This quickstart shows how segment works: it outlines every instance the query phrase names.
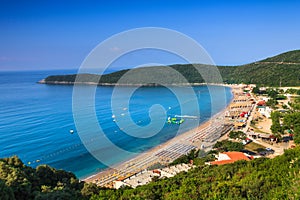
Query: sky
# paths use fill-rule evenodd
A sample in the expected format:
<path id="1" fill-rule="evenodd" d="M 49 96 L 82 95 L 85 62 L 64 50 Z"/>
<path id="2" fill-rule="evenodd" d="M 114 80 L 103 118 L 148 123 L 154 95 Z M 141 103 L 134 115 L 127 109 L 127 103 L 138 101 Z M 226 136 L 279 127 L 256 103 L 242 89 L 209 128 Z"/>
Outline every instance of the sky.
<path id="1" fill-rule="evenodd" d="M 209 54 L 217 65 L 234 65 L 245 64 L 291 50 L 300 49 L 300 2 L 296 0 L 275 1 L 244 0 L 236 1 L 232 0 L 224 1 L 211 0 L 185 1 L 176 0 L 120 1 L 109 0 L 105 1 L 54 1 L 29 1 L 0 0 L 0 70 L 40 70 L 63 69 L 75 69 L 79 67 L 89 52 L 101 42 L 115 34 L 131 29 L 145 27 L 161 27 L 178 31 L 196 40 Z M 115 63 L 116 67 L 123 68 L 129 68 L 144 62 L 151 62 L 151 56 L 146 60 L 147 53 L 122 59 Z M 148 55 L 162 58 L 152 61 L 156 63 L 171 64 L 181 61 L 171 56 L 157 56 L 157 52 Z"/>

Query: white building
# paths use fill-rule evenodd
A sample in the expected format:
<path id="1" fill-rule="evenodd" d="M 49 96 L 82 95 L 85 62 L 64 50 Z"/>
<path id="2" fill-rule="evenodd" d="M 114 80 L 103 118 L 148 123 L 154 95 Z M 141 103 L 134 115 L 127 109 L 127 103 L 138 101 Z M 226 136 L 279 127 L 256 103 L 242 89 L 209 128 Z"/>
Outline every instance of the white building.
<path id="1" fill-rule="evenodd" d="M 120 180 L 117 180 L 113 182 L 114 185 L 112 186 L 116 189 L 118 189 L 122 187 L 129 186 L 130 186 L 130 185 Z"/>
<path id="2" fill-rule="evenodd" d="M 133 188 L 135 188 L 138 186 L 147 184 L 151 182 L 154 177 L 158 177 L 160 178 L 165 177 L 169 178 L 174 176 L 179 173 L 184 171 L 187 172 L 192 167 L 187 164 L 182 163 L 177 165 L 154 170 L 144 170 L 136 174 L 129 177 L 123 178 L 117 179 L 119 180 L 114 181 L 113 188 L 118 189 L 125 186 L 129 186 Z"/>
<path id="3" fill-rule="evenodd" d="M 266 106 L 258 106 L 257 109 L 258 107 L 258 111 L 259 113 L 267 118 L 270 118 L 271 116 L 272 109 L 270 107 Z"/>

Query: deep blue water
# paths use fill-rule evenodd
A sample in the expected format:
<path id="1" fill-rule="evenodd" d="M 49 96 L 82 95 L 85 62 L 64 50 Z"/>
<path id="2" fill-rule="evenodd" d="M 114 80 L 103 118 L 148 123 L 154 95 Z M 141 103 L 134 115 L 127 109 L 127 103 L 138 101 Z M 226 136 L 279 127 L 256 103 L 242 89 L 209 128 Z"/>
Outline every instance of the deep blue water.
<path id="1" fill-rule="evenodd" d="M 91 155 L 82 142 L 79 135 L 84 134 L 89 135 L 90 141 L 84 140 L 87 144 L 93 146 L 94 153 L 99 153 L 110 163 L 117 163 L 128 158 L 128 154 L 115 153 L 107 143 L 94 144 L 93 137 L 98 137 L 99 131 L 90 125 L 92 114 L 89 113 L 80 118 L 80 124 L 85 128 L 78 131 L 73 118 L 72 105 L 73 86 L 36 84 L 36 82 L 49 75 L 77 73 L 75 71 L 39 71 L 17 72 L 0 72 L 0 157 L 18 155 L 26 164 L 34 167 L 40 164 L 48 164 L 56 168 L 63 169 L 74 172 L 79 177 L 85 177 L 106 167 Z M 200 110 L 199 117 L 193 104 L 195 99 L 191 99 L 186 87 L 176 87 L 177 92 L 183 97 L 185 101 L 179 101 L 169 88 L 161 87 L 142 87 L 136 90 L 130 98 L 128 107 L 122 106 L 123 98 L 131 88 L 125 87 L 119 89 L 118 96 L 115 100 L 114 113 L 111 109 L 111 103 L 113 87 L 96 87 L 95 108 L 98 122 L 108 139 L 116 146 L 129 152 L 139 153 L 158 145 L 170 139 L 176 135 L 178 130 L 181 133 L 190 129 L 208 119 L 214 113 L 224 108 L 225 104 L 221 101 L 214 106 L 215 110 L 211 111 L 211 94 L 206 86 L 193 87 L 193 89 L 197 97 L 197 104 Z M 197 119 L 186 119 L 182 126 L 165 123 L 167 115 L 172 117 L 176 115 L 184 115 L 197 116 Z M 217 98 L 221 98 L 225 91 L 227 104 L 232 98 L 230 88 L 214 86 L 213 89 Z M 149 108 L 155 104 L 159 105 L 166 111 L 160 113 L 161 109 L 153 109 L 149 116 Z M 94 105 L 89 103 L 89 99 L 86 99 L 87 104 L 80 108 L 84 112 Z M 89 90 L 92 86 L 80 86 L 82 91 Z M 152 136 L 152 132 L 161 125 L 158 133 Z M 134 124 L 130 124 L 127 119 L 129 114 Z M 70 134 L 70 129 L 74 129 L 74 134 Z M 113 113 L 117 123 L 112 120 Z M 180 113 L 183 106 L 185 113 Z M 127 135 L 128 131 L 135 135 Z M 140 127 L 147 131 L 141 131 Z M 147 127 L 150 123 L 153 126 Z"/>

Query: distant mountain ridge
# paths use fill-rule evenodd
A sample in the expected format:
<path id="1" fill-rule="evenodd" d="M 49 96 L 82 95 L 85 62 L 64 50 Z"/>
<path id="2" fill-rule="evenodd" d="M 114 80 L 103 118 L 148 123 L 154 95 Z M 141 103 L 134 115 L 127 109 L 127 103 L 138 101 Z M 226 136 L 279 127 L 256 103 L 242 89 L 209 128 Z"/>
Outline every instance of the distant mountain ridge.
<path id="1" fill-rule="evenodd" d="M 145 67 L 133 69 L 122 70 L 101 76 L 94 74 L 67 75 L 49 76 L 39 83 L 52 84 L 74 84 L 76 79 L 76 83 L 86 84 L 109 85 L 114 85 L 122 78 L 120 85 L 154 85 L 150 80 L 158 80 L 162 81 L 162 84 L 185 84 L 185 80 L 183 80 L 180 74 L 191 84 L 199 84 L 205 82 L 198 72 L 197 68 L 205 72 L 205 76 L 210 78 L 209 83 L 220 83 L 216 73 L 215 74 L 210 65 L 196 64 L 174 64 L 176 65 Z M 236 66 L 217 66 L 224 83 L 234 83 L 257 84 L 267 86 L 300 86 L 300 50 L 294 50 L 271 57 L 265 59 L 260 61 L 248 64 Z M 130 71 L 134 73 L 124 78 L 123 75 Z M 165 72 L 167 68 L 165 67 L 170 67 L 172 69 L 167 75 Z"/>
<path id="2" fill-rule="evenodd" d="M 300 50 L 294 50 L 271 57 L 265 59 L 260 61 L 248 64 L 235 67 L 233 71 L 226 68 L 226 73 L 222 73 L 223 80 L 232 83 L 251 83 L 263 85 L 268 86 L 296 86 L 300 85 Z"/>
<path id="3" fill-rule="evenodd" d="M 290 51 L 280 54 L 279 55 L 267 58 L 259 62 L 270 62 L 287 63 L 295 63 L 300 64 L 300 50 L 292 50 L 294 51 Z"/>

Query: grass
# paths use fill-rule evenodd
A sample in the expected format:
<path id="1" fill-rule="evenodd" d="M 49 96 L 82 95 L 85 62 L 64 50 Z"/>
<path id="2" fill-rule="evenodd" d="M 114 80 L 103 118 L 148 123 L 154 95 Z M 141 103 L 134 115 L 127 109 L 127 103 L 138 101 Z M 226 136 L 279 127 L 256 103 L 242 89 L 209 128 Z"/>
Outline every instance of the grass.
<path id="1" fill-rule="evenodd" d="M 250 126 L 253 130 L 255 132 L 259 133 L 270 134 L 270 133 L 263 131 L 262 130 L 257 128 L 255 125 L 250 125 Z"/>
<path id="2" fill-rule="evenodd" d="M 256 126 L 259 124 L 260 121 L 261 123 L 263 118 L 258 117 L 260 118 L 258 119 L 253 123 L 255 124 L 250 124 L 250 126 L 253 130 L 255 132 L 267 134 L 271 134 L 270 133 L 263 131 Z"/>
<path id="3" fill-rule="evenodd" d="M 256 143 L 252 142 L 250 143 L 246 145 L 245 144 L 245 149 L 250 151 L 258 153 L 264 150 L 265 150 L 266 147 Z"/>

